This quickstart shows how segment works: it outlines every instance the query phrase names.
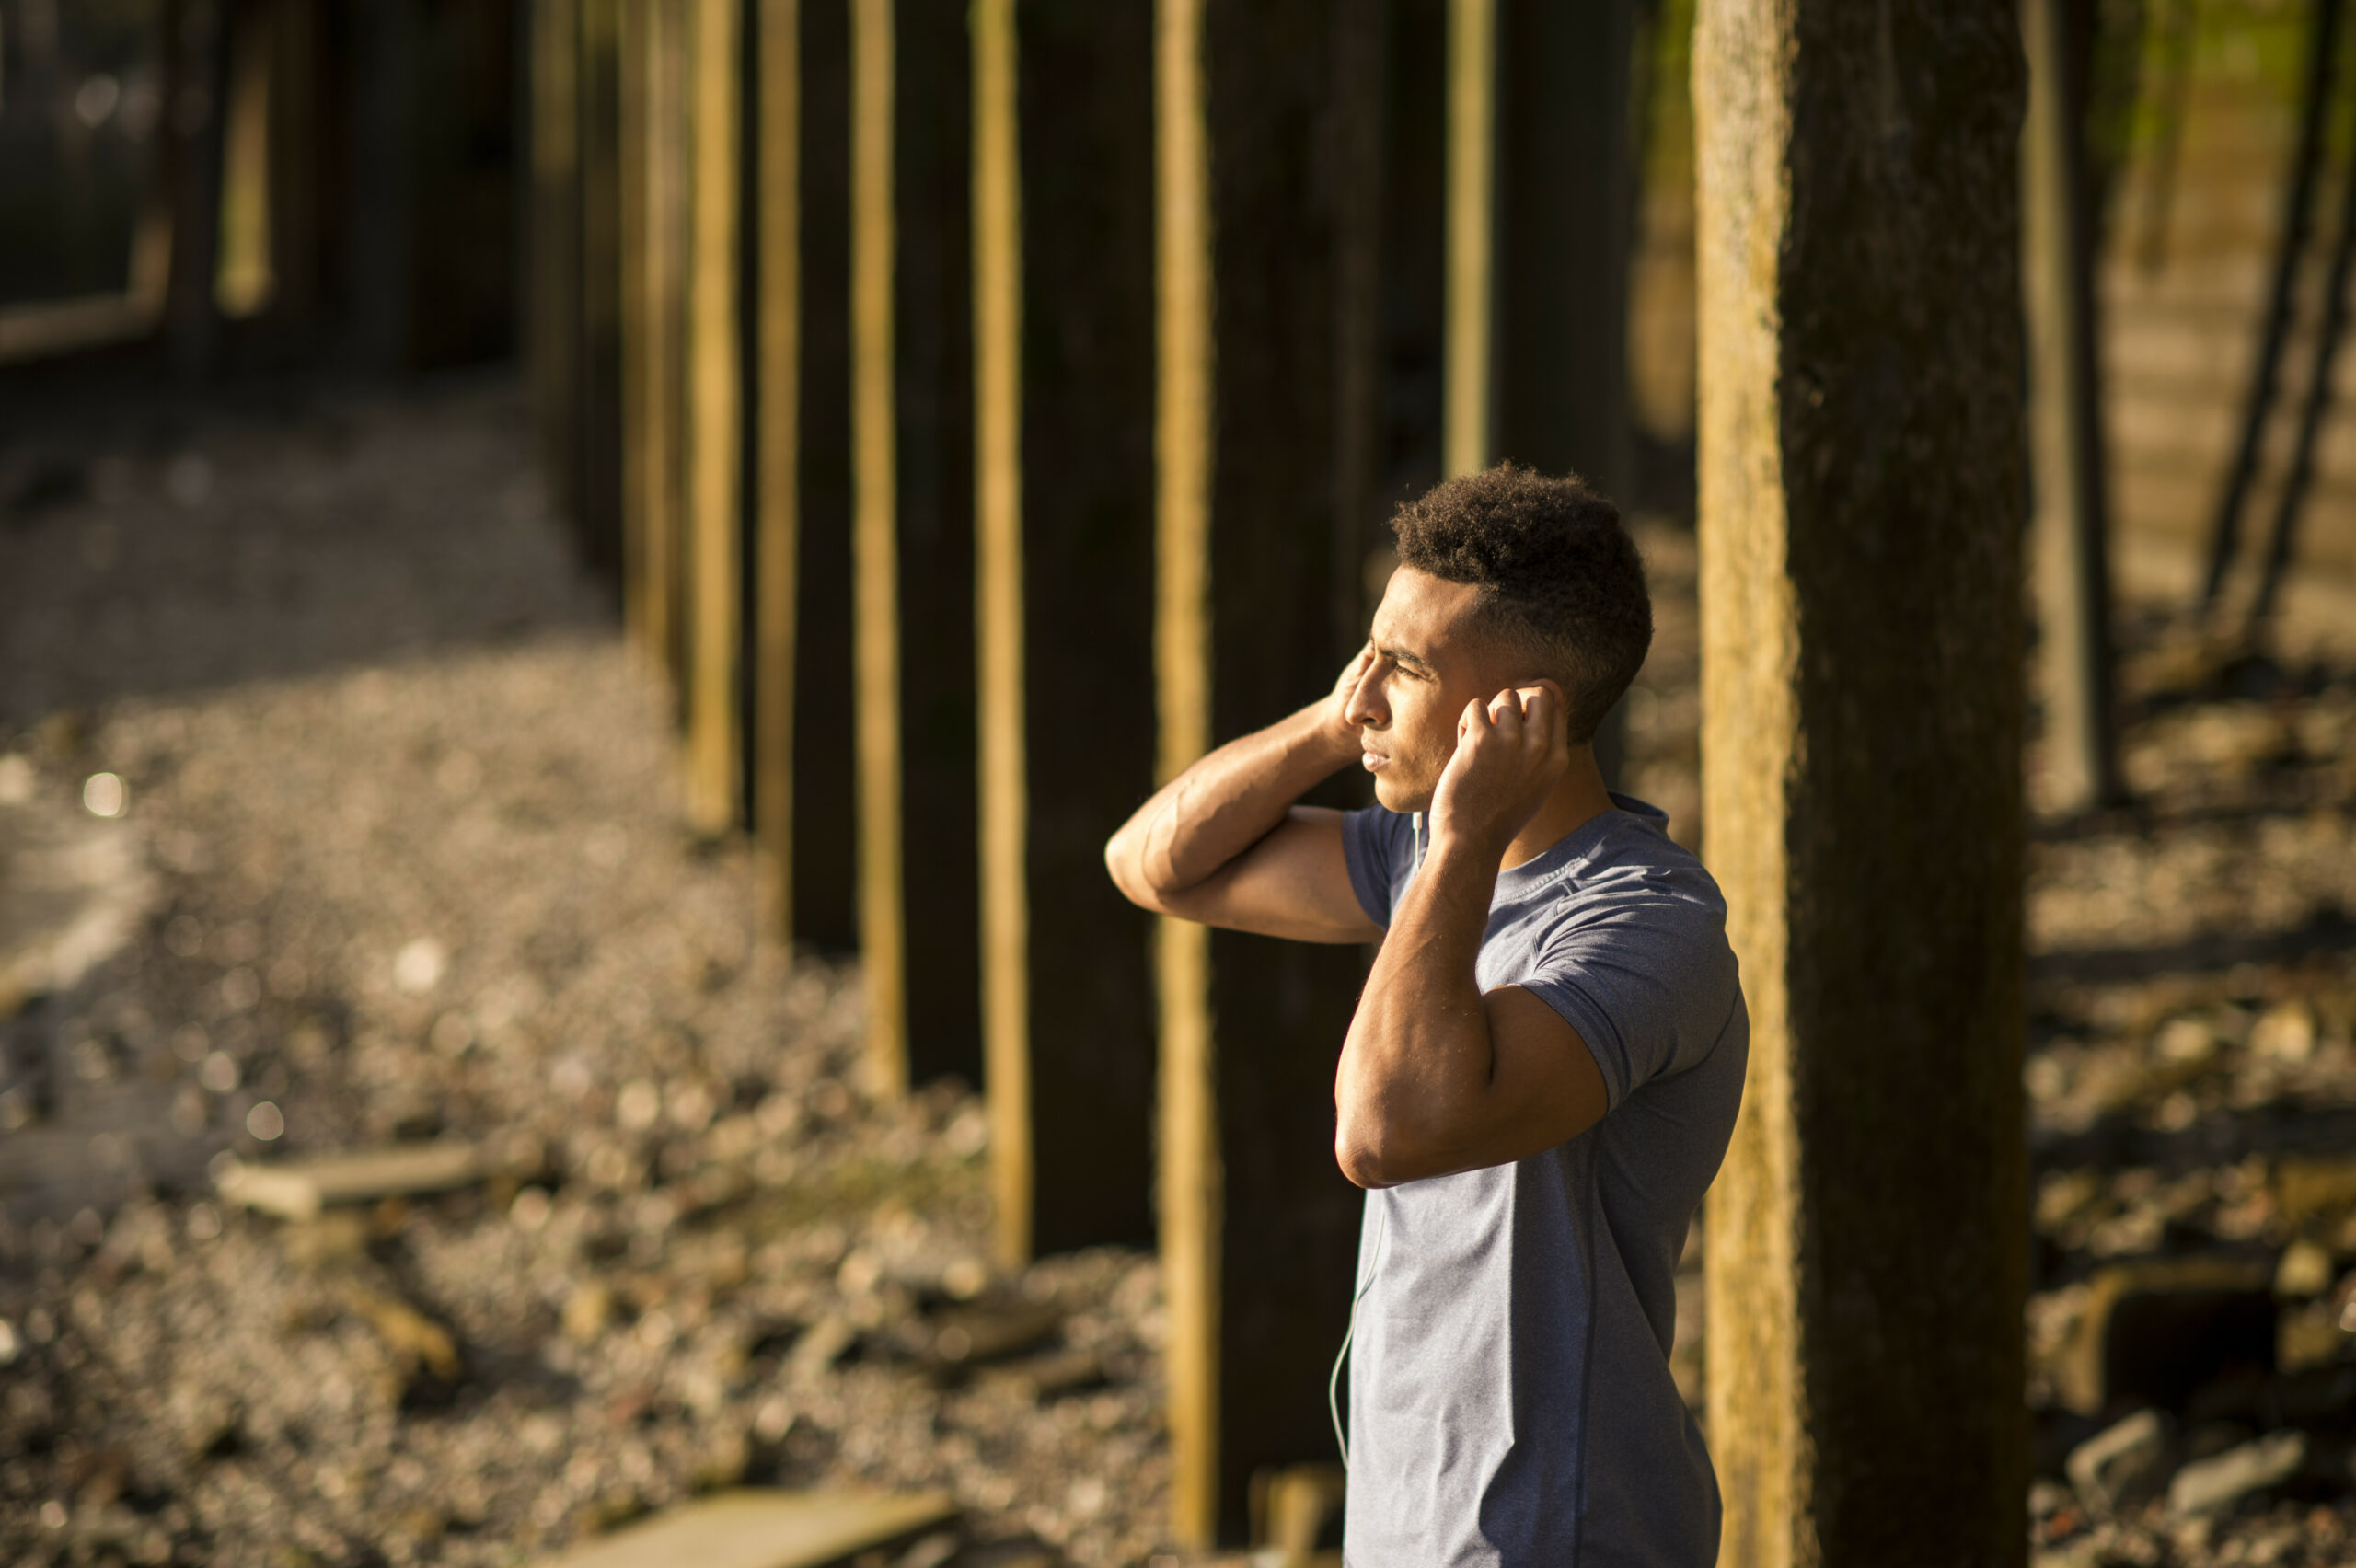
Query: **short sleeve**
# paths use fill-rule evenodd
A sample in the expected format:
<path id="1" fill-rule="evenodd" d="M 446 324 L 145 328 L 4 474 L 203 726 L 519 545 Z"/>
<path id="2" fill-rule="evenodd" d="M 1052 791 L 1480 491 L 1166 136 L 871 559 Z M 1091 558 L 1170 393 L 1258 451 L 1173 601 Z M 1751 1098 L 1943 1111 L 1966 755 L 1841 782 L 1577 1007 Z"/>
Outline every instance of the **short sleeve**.
<path id="1" fill-rule="evenodd" d="M 1398 893 L 1415 866 L 1415 818 L 1412 814 L 1393 813 L 1379 805 L 1345 813 L 1343 820 L 1344 851 L 1352 887 L 1363 909 L 1374 922 L 1387 929 Z"/>
<path id="2" fill-rule="evenodd" d="M 1549 1004 L 1586 1042 L 1604 1080 L 1611 1109 L 1650 1080 L 1684 1070 L 1706 1057 L 1740 1009 L 1736 963 L 1724 937 L 1723 915 L 1706 905 L 1669 897 L 1630 900 L 1554 936 L 1546 944 L 1531 974 L 1515 983 Z"/>

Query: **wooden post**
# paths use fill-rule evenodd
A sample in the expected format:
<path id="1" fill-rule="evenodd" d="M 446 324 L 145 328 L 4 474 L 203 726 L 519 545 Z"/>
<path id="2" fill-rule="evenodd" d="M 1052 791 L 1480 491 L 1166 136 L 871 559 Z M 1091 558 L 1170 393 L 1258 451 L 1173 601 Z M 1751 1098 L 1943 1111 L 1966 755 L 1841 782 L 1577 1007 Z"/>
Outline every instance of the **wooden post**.
<path id="1" fill-rule="evenodd" d="M 1158 0 L 1156 53 L 1159 368 L 1155 651 L 1163 778 L 1223 737 L 1268 722 L 1328 687 L 1352 645 L 1308 584 L 1325 580 L 1338 536 L 1357 532 L 1337 505 L 1337 454 L 1365 451 L 1342 427 L 1372 413 L 1337 368 L 1359 362 L 1343 340 L 1373 325 L 1299 303 L 1334 300 L 1350 248 L 1373 244 L 1371 202 L 1344 195 L 1344 184 L 1376 173 L 1327 149 L 1367 145 L 1350 121 L 1375 110 L 1371 40 L 1349 33 L 1379 23 L 1379 12 L 1341 0 Z M 1361 1201 L 1333 1163 L 1332 1072 L 1363 974 L 1357 950 L 1289 944 L 1164 920 L 1156 937 L 1161 1037 L 1161 1190 L 1176 1537 L 1193 1547 L 1241 1537 L 1253 1470 L 1332 1453 L 1323 1381 L 1345 1326 Z"/>
<path id="2" fill-rule="evenodd" d="M 798 650 L 801 377 L 801 135 L 800 0 L 757 0 L 753 107 L 757 191 L 756 333 L 754 377 L 756 492 L 755 504 L 754 664 L 751 672 L 754 826 L 762 855 L 763 917 L 775 940 L 790 944 L 793 939 L 795 655 Z"/>
<path id="3" fill-rule="evenodd" d="M 1695 33 L 1700 295 L 1700 533 L 1706 856 L 1727 895 L 1753 1027 L 1746 1104 L 1707 1209 L 1709 1437 L 1726 1505 L 1720 1563 L 2021 1563 L 2028 1465 L 2021 1325 L 2028 1262 L 2022 1092 L 2021 537 L 2024 494 L 2017 152 L 2023 89 L 2017 20 L 2004 9 L 1930 0 L 1893 12 L 1833 0 L 1710 0 Z"/>
<path id="4" fill-rule="evenodd" d="M 801 292 L 798 549 L 794 651 L 792 929 L 796 940 L 825 949 L 849 951 L 858 941 L 859 810 L 853 712 L 849 280 L 849 10 L 846 4 L 819 0 L 799 6 Z"/>
<path id="5" fill-rule="evenodd" d="M 607 582 L 618 579 L 623 565 L 622 503 L 621 195 L 619 83 L 624 0 L 578 0 L 576 211 L 579 225 L 579 383 L 575 397 L 575 525 L 585 564 Z"/>
<path id="6" fill-rule="evenodd" d="M 861 951 L 868 995 L 871 1074 L 876 1091 L 889 1095 L 945 1073 L 979 1078 L 971 472 L 969 67 L 964 7 L 958 0 L 853 0 L 853 150 L 852 290 L 857 693 Z"/>
<path id="7" fill-rule="evenodd" d="M 1153 1032 L 1149 921 L 1123 900 L 1103 872 L 1102 839 L 1153 785 L 1151 534 L 1133 521 L 1151 515 L 1153 400 L 1152 28 L 1144 9 L 1079 0 L 981 0 L 974 11 L 976 421 L 984 1019 L 999 1258 L 1015 1266 L 1038 1251 L 1151 1238 Z"/>
<path id="8" fill-rule="evenodd" d="M 686 810 L 694 831 L 713 836 L 735 827 L 741 817 L 744 745 L 741 698 L 742 460 L 740 289 L 740 0 L 688 0 L 687 36 L 691 170 L 687 184 L 686 623 Z"/>
<path id="9" fill-rule="evenodd" d="M 529 0 L 531 110 L 530 353 L 543 466 L 556 508 L 567 517 L 577 516 L 579 342 L 578 0 Z M 382 363 L 396 356 L 404 329 L 402 303 L 383 294 L 407 295 L 407 271 L 399 254 L 408 240 L 396 217 L 386 214 L 404 198 L 405 179 L 379 190 L 398 142 L 398 84 L 387 84 L 395 67 L 377 53 L 399 30 L 398 21 L 381 1 L 362 10 L 364 48 L 355 108 L 355 171 L 368 180 L 354 195 L 352 272 L 364 307 L 358 325 L 364 357 Z"/>
<path id="10" fill-rule="evenodd" d="M 1448 72 L 1449 140 L 1448 373 L 1444 388 L 1447 471 L 1457 475 L 1508 459 L 1548 473 L 1578 472 L 1604 494 L 1625 501 L 1633 476 L 1633 434 L 1627 405 L 1626 297 L 1635 178 L 1628 99 L 1635 21 L 1631 0 L 1570 6 L 1554 0 L 1451 0 Z M 1623 724 L 1616 708 L 1597 737 L 1598 759 L 1612 780 L 1623 751 Z"/>
<path id="11" fill-rule="evenodd" d="M 2068 813 L 2117 803 L 2124 795 L 2114 733 L 2106 468 L 2101 414 L 2092 211 L 2086 190 L 2083 98 L 2072 88 L 2087 75 L 2083 63 L 2072 62 L 2066 0 L 2023 0 L 2021 17 L 2030 79 L 2023 161 L 2024 294 L 2029 321 L 2035 587 L 2040 622 L 2039 663 L 2050 808 Z"/>
<path id="12" fill-rule="evenodd" d="M 685 668 L 683 580 L 686 279 L 688 148 L 683 0 L 646 0 L 625 7 L 622 91 L 625 259 L 623 342 L 623 483 L 629 562 L 625 578 L 625 617 L 640 655 L 676 687 Z"/>

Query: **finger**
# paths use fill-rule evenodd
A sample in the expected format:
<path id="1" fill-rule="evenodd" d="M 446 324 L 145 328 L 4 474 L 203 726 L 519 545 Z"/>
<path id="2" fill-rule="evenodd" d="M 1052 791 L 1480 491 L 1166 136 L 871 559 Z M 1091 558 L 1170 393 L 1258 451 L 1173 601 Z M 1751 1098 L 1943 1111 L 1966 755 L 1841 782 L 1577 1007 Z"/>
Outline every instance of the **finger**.
<path id="1" fill-rule="evenodd" d="M 1551 732 L 1559 717 L 1560 709 L 1555 695 L 1550 687 L 1541 686 L 1518 689 L 1516 695 L 1519 698 L 1522 715 L 1529 724 L 1542 732 Z"/>
<path id="2" fill-rule="evenodd" d="M 1481 733 L 1490 731 L 1492 727 L 1489 706 L 1477 698 L 1469 702 L 1460 720 L 1458 736 L 1460 744 Z"/>

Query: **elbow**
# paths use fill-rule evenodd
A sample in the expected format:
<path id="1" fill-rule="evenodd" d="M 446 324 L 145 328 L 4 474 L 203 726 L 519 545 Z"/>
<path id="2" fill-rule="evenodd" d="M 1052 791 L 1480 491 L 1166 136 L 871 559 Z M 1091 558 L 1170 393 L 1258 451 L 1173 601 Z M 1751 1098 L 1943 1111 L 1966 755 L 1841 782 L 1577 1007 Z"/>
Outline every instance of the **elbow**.
<path id="1" fill-rule="evenodd" d="M 1394 1131 L 1372 1117 L 1351 1114 L 1345 1108 L 1338 1117 L 1334 1148 L 1337 1166 L 1347 1180 L 1359 1188 L 1372 1190 L 1394 1186 L 1426 1172 L 1414 1169 L 1415 1162 L 1407 1150 L 1402 1148 Z"/>
<path id="2" fill-rule="evenodd" d="M 1132 904 L 1156 913 L 1164 912 L 1160 892 L 1144 873 L 1142 848 L 1137 844 L 1133 823 L 1124 826 L 1108 840 L 1104 847 L 1104 862 L 1108 874 L 1117 890 Z"/>

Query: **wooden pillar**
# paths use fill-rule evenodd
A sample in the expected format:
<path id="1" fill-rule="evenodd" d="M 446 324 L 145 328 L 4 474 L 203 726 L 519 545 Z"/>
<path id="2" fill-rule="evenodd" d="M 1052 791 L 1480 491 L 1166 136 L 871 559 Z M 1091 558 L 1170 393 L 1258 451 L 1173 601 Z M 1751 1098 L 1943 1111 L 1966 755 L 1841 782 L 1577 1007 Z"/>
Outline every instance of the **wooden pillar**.
<path id="1" fill-rule="evenodd" d="M 800 0 L 756 0 L 750 104 L 756 199 L 756 330 L 751 389 L 755 477 L 752 667 L 750 671 L 753 822 L 762 862 L 763 918 L 774 939 L 790 944 L 793 937 L 794 709 L 799 565 L 801 351 L 800 77 Z"/>
<path id="2" fill-rule="evenodd" d="M 1087 0 L 981 0 L 974 11 L 976 416 L 984 1014 L 999 1257 L 1010 1265 L 1062 1247 L 1150 1239 L 1153 1061 L 1149 921 L 1117 894 L 1102 870 L 1103 837 L 1153 787 L 1152 546 L 1153 468 L 1153 123 L 1150 13 Z"/>
<path id="3" fill-rule="evenodd" d="M 1450 0 L 1449 56 L 1448 355 L 1444 391 L 1447 472 L 1457 475 L 1507 459 L 1549 473 L 1577 472 L 1605 494 L 1625 502 L 1633 477 L 1633 434 L 1627 402 L 1626 296 L 1635 183 L 1629 97 L 1635 26 L 1634 0 L 1603 0 L 1573 7 L 1553 0 Z M 1625 744 L 1623 720 L 1616 708 L 1596 740 L 1607 780 L 1615 778 Z"/>
<path id="4" fill-rule="evenodd" d="M 624 612 L 632 642 L 650 666 L 676 682 L 684 668 L 681 525 L 683 504 L 687 150 L 683 0 L 647 0 L 624 6 L 619 111 L 622 190 L 622 486 L 625 520 Z"/>
<path id="5" fill-rule="evenodd" d="M 1726 893 L 1753 1027 L 1747 1101 L 1707 1210 L 1709 1438 L 1727 1506 L 1720 1563 L 2021 1563 L 2028 1465 L 2021 1326 L 2027 1258 L 2022 1090 L 2022 386 L 2017 153 L 2024 90 L 2017 22 L 2008 9 L 1933 0 L 1876 9 L 1837 0 L 1708 0 L 1695 36 L 1700 291 L 1700 532 L 1706 857 Z"/>
<path id="6" fill-rule="evenodd" d="M 2069 813 L 2118 802 L 2123 797 L 2113 721 L 2107 478 L 2101 413 L 2093 222 L 2084 143 L 2084 99 L 2073 87 L 2089 75 L 2085 63 L 2073 61 L 2067 0 L 2023 0 L 2021 17 L 2029 71 L 2028 109 L 2023 147 L 2024 282 L 2029 326 L 2035 586 L 2039 622 L 2039 671 L 2050 808 Z"/>
<path id="7" fill-rule="evenodd" d="M 568 517 L 577 515 L 580 279 L 578 205 L 578 0 L 529 0 L 531 110 L 530 356 L 543 467 L 556 509 Z M 405 196 L 405 179 L 379 188 L 389 177 L 387 145 L 398 145 L 398 86 L 384 48 L 401 29 L 387 0 L 362 8 L 355 105 L 354 174 L 364 179 L 352 202 L 352 275 L 361 357 L 381 363 L 395 356 L 405 329 L 406 268 L 400 262 L 407 242 L 395 212 Z"/>
<path id="8" fill-rule="evenodd" d="M 1303 585 L 1328 580 L 1336 548 L 1356 550 L 1359 531 L 1339 508 L 1341 455 L 1366 450 L 1344 427 L 1373 413 L 1342 368 L 1361 362 L 1343 340 L 1373 326 L 1322 306 L 1347 294 L 1348 249 L 1372 244 L 1372 204 L 1341 189 L 1376 172 L 1328 151 L 1368 144 L 1350 127 L 1377 110 L 1373 40 L 1351 32 L 1380 24 L 1380 11 L 1341 0 L 1157 0 L 1158 352 L 1156 648 L 1160 773 L 1165 778 L 1221 738 L 1266 723 L 1328 687 L 1357 638 Z M 1164 922 L 1159 927 L 1161 1244 L 1172 1319 L 1169 1355 L 1175 1535 L 1189 1546 L 1241 1537 L 1253 1470 L 1332 1454 L 1323 1382 L 1345 1326 L 1361 1201 L 1333 1163 L 1332 1073 L 1362 978 L 1362 954 Z"/>
<path id="9" fill-rule="evenodd" d="M 947 1073 L 979 1078 L 972 493 L 969 75 L 965 8 L 960 0 L 853 0 L 852 312 L 860 916 L 872 1084 L 885 1095 Z"/>
<path id="10" fill-rule="evenodd" d="M 584 564 L 608 582 L 618 580 L 622 567 L 621 213 L 619 78 L 625 0 L 577 0 L 580 32 L 576 69 L 579 329 L 578 388 L 575 394 L 575 527 L 581 539 Z"/>
<path id="11" fill-rule="evenodd" d="M 229 74 L 228 0 L 177 0 L 166 9 L 166 104 L 203 103 L 207 110 L 199 118 L 185 121 L 177 110 L 165 116 L 166 149 L 173 211 L 166 302 L 166 329 L 176 372 L 186 380 L 203 380 L 214 373 L 219 354 L 221 325 L 215 285 L 219 250 L 219 214 L 225 145 L 223 110 Z"/>
<path id="12" fill-rule="evenodd" d="M 715 836 L 740 823 L 743 788 L 742 628 L 743 447 L 740 319 L 740 0 L 687 0 L 686 75 L 690 92 L 687 128 L 691 140 L 687 225 L 685 615 L 685 804 L 691 829 Z"/>
<path id="13" fill-rule="evenodd" d="M 845 951 L 858 945 L 858 794 L 852 696 L 849 261 L 849 9 L 837 0 L 803 0 L 799 8 L 799 162 L 800 259 L 798 551 L 794 668 L 791 928 L 796 941 Z"/>

